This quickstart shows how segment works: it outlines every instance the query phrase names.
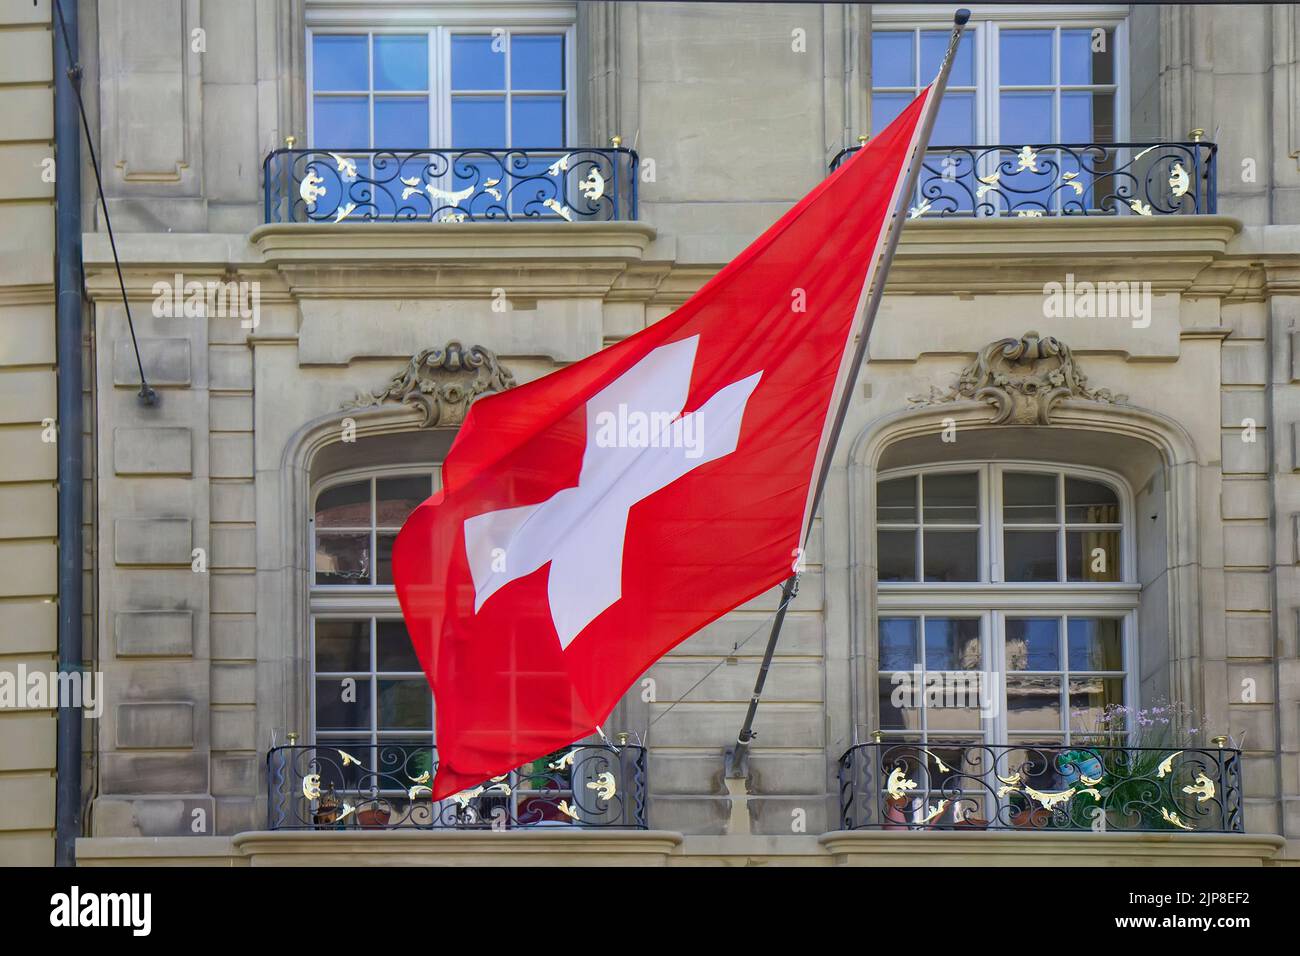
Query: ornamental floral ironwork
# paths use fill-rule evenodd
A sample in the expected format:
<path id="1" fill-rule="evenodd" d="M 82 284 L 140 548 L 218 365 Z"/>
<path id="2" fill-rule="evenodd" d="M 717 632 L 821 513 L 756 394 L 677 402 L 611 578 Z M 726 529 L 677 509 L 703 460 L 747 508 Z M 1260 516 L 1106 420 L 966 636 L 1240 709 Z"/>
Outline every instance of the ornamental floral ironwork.
<path id="1" fill-rule="evenodd" d="M 1217 212 L 1216 143 L 1198 142 L 1148 143 L 943 146 L 928 149 L 909 216 L 954 217 L 958 216 L 1035 218 L 1061 216 L 1205 214 Z M 861 146 L 841 151 L 831 163 L 832 171 Z"/>
<path id="2" fill-rule="evenodd" d="M 386 387 L 375 391 L 359 393 L 355 399 L 344 404 L 344 409 L 362 409 L 389 403 L 405 404 L 420 410 L 423 416 L 422 427 L 460 425 L 471 403 L 483 394 L 503 391 L 516 385 L 513 373 L 500 363 L 494 352 L 479 345 L 467 347 L 455 340 L 442 347 L 425 349 L 412 357 L 403 371 L 394 376 Z"/>
<path id="3" fill-rule="evenodd" d="M 880 742 L 851 747 L 838 762 L 842 829 L 928 830 L 932 829 L 1146 831 L 1173 832 L 1243 832 L 1240 750 L 1223 748 L 1121 747 L 1080 744 L 1055 746 Z"/>
<path id="4" fill-rule="evenodd" d="M 997 408 L 993 424 L 1050 425 L 1052 410 L 1065 398 L 1115 404 L 1126 403 L 1127 396 L 1116 394 L 1105 388 L 1093 388 L 1076 362 L 1069 347 L 1056 338 L 1029 331 L 1019 338 L 1004 338 L 982 348 L 975 361 L 960 372 L 955 385 L 945 390 L 932 386 L 928 394 L 908 396 L 910 406 L 919 407 L 968 400 L 986 402 Z"/>
<path id="5" fill-rule="evenodd" d="M 631 220 L 636 218 L 638 157 L 634 151 L 618 146 L 613 148 L 360 150 L 278 149 L 269 154 L 264 163 L 264 212 L 267 223 L 304 222 L 419 221 L 445 223 L 550 219 L 564 222 Z"/>
<path id="6" fill-rule="evenodd" d="M 352 742 L 342 740 L 325 743 L 276 747 L 268 753 L 268 829 L 508 829 L 542 827 L 646 828 L 646 755 L 643 747 L 629 744 L 573 745 L 440 801 L 432 801 L 430 787 L 438 766 L 436 748 L 425 744 Z"/>

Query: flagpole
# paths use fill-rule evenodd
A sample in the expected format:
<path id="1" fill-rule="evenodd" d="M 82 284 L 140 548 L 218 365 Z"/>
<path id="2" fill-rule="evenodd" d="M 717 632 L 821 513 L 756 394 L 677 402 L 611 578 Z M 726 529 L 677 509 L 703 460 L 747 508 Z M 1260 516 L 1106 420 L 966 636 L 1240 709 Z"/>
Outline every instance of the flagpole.
<path id="1" fill-rule="evenodd" d="M 851 402 L 858 374 L 866 355 L 869 338 L 883 293 L 885 282 L 901 235 L 902 227 L 917 183 L 938 111 L 961 36 L 970 16 L 970 10 L 962 8 L 955 12 L 950 42 L 922 114 L 915 148 L 909 159 L 903 185 L 886 229 L 886 238 L 868 295 L 862 330 L 855 345 L 844 390 L 832 421 L 827 444 L 815 485 L 810 514 L 815 514 L 821 502 L 833 457 Z M 752 726 L 789 605 L 797 593 L 799 575 L 797 571 L 782 584 L 781 597 L 743 725 L 734 746 L 725 752 L 725 776 L 729 779 L 748 778 L 748 751 L 754 735 Z M 811 522 L 807 533 L 811 536 Z"/>

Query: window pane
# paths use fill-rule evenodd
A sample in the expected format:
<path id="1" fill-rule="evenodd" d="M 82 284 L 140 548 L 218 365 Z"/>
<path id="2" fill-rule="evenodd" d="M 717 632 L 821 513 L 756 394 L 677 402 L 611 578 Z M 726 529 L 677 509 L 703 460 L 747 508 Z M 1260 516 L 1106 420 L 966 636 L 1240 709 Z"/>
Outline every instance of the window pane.
<path id="1" fill-rule="evenodd" d="M 1039 145 L 1053 142 L 1053 94 L 1049 92 L 1004 92 L 999 95 L 1001 141 L 1008 144 Z M 1014 158 L 1006 170 L 1017 170 L 1017 164 Z M 1032 176 L 1031 172 L 1026 171 L 1017 173 L 1021 178 Z M 1022 187 L 1032 184 L 1032 180 L 1016 184 Z M 1044 167 L 1038 163 L 1038 170 Z"/>
<path id="2" fill-rule="evenodd" d="M 1060 141 L 1067 143 L 1104 143 L 1115 142 L 1114 94 L 1109 93 L 1076 92 L 1061 92 Z"/>
<path id="3" fill-rule="evenodd" d="M 419 672 L 421 667 L 404 624 L 401 620 L 377 620 L 376 625 L 376 653 L 377 657 L 376 670 L 388 672 Z"/>
<path id="4" fill-rule="evenodd" d="M 979 618 L 945 618 L 927 617 L 925 621 L 925 671 L 943 671 L 976 670 L 982 668 L 982 659 Z"/>
<path id="5" fill-rule="evenodd" d="M 1011 618 L 1006 621 L 1005 630 L 1006 649 L 1005 653 L 1007 669 L 1013 671 L 1033 670 L 1038 671 L 1060 671 L 1060 623 L 1058 618 Z"/>
<path id="6" fill-rule="evenodd" d="M 1109 705 L 1123 705 L 1123 680 L 1119 678 L 1082 677 L 1069 679 L 1069 688 L 1071 723 L 1074 731 L 1094 733 L 1104 728 L 1105 708 Z"/>
<path id="7" fill-rule="evenodd" d="M 370 144 L 369 132 L 368 101 L 366 97 L 317 96 L 315 100 L 313 137 L 315 145 L 327 148 L 344 149 L 368 148 Z"/>
<path id="8" fill-rule="evenodd" d="M 924 85 L 937 76 L 942 59 L 948 48 L 950 37 L 950 31 L 936 31 L 921 31 L 920 43 L 921 53 L 919 83 Z M 975 86 L 973 60 L 974 30 L 966 30 L 961 38 L 948 81 L 948 87 Z M 949 94 L 945 93 L 945 100 Z"/>
<path id="9" fill-rule="evenodd" d="M 1014 582 L 1059 581 L 1057 566 L 1057 531 L 1005 531 L 1004 536 L 1005 580 Z"/>
<path id="10" fill-rule="evenodd" d="M 1013 731 L 1056 730 L 1062 729 L 1061 707 L 1061 679 L 1057 677 L 1031 676 L 1008 676 L 1006 680 L 1007 688 L 1007 727 Z"/>
<path id="11" fill-rule="evenodd" d="M 315 670 L 319 672 L 343 672 L 370 671 L 370 624 L 369 619 L 347 621 L 335 620 L 315 620 Z"/>
<path id="12" fill-rule="evenodd" d="M 877 523 L 913 523 L 917 521 L 916 504 L 917 477 L 910 476 L 877 483 Z"/>
<path id="13" fill-rule="evenodd" d="M 313 86 L 315 90 L 330 91 L 361 91 L 369 89 L 367 50 L 367 37 L 363 35 L 339 35 L 317 34 L 313 36 Z"/>
<path id="14" fill-rule="evenodd" d="M 425 474 L 377 479 L 376 487 L 377 526 L 385 528 L 400 528 L 411 512 L 431 495 L 431 485 L 429 477 Z"/>
<path id="15" fill-rule="evenodd" d="M 316 729 L 329 730 L 370 730 L 370 701 L 371 687 L 369 677 L 362 676 L 357 678 L 317 678 L 316 683 Z"/>
<path id="16" fill-rule="evenodd" d="M 917 581 L 916 543 L 916 531 L 877 531 L 877 565 L 878 581 L 884 582 L 895 581 Z"/>
<path id="17" fill-rule="evenodd" d="M 932 137 L 932 142 L 937 145 L 969 145 L 975 141 L 975 95 L 971 93 L 945 93 L 941 102 Z"/>
<path id="18" fill-rule="evenodd" d="M 529 97 L 512 97 L 511 146 L 522 148 L 554 147 L 564 145 L 564 105 L 563 96 Z"/>
<path id="19" fill-rule="evenodd" d="M 872 135 L 876 135 L 891 123 L 913 99 L 912 94 L 880 93 L 873 93 L 872 98 Z"/>
<path id="20" fill-rule="evenodd" d="M 872 86 L 877 87 L 914 87 L 916 82 L 913 58 L 914 48 L 913 31 L 877 31 L 872 33 Z"/>
<path id="21" fill-rule="evenodd" d="M 1060 75 L 1061 83 L 1067 85 L 1079 85 L 1110 84 L 1114 82 L 1114 29 L 1062 29 L 1061 34 L 1061 52 Z"/>
<path id="22" fill-rule="evenodd" d="M 423 91 L 428 89 L 428 48 L 426 35 L 392 35 L 380 34 L 374 36 L 374 90 L 408 90 Z"/>
<path id="23" fill-rule="evenodd" d="M 364 585 L 370 583 L 369 559 L 370 533 L 331 533 L 317 533 L 315 554 L 316 584 L 335 585 L 341 584 Z"/>
<path id="24" fill-rule="evenodd" d="M 1119 503 L 1115 491 L 1109 486 L 1103 483 L 1068 477 L 1065 480 L 1066 514 L 1066 523 L 1120 523 Z"/>
<path id="25" fill-rule="evenodd" d="M 414 679 L 381 679 L 377 680 L 378 692 L 378 730 L 427 729 L 432 725 L 432 696 L 424 678 Z"/>
<path id="26" fill-rule="evenodd" d="M 428 148 L 430 141 L 428 129 L 428 103 L 425 98 L 399 97 L 376 97 L 374 124 L 375 145 L 379 148 L 390 149 L 419 149 Z"/>
<path id="27" fill-rule="evenodd" d="M 390 585 L 394 583 L 392 571 L 392 557 L 393 549 L 397 535 L 393 533 L 377 533 L 376 540 L 375 585 Z"/>
<path id="28" fill-rule="evenodd" d="M 506 145 L 505 118 L 505 97 L 452 97 L 452 145 L 457 148 L 476 147 L 500 147 Z"/>
<path id="29" fill-rule="evenodd" d="M 976 472 L 947 474 L 943 473 L 923 476 L 922 487 L 924 523 L 944 523 L 975 524 L 979 523 L 978 490 L 978 476 Z"/>
<path id="30" fill-rule="evenodd" d="M 561 90 L 565 88 L 564 75 L 564 39 L 562 35 L 513 35 L 511 39 L 511 87 L 517 90 Z"/>
<path id="31" fill-rule="evenodd" d="M 928 582 L 940 581 L 961 582 L 978 581 L 980 577 L 978 553 L 978 531 L 924 531 L 924 533 L 924 580 Z"/>
<path id="32" fill-rule="evenodd" d="M 979 679 L 979 674 L 956 673 L 945 675 L 935 675 L 927 672 L 926 721 L 928 731 L 980 730 L 981 726 Z M 932 684 L 931 681 L 944 681 L 940 684 Z"/>
<path id="33" fill-rule="evenodd" d="M 1122 619 L 1113 617 L 1093 618 L 1082 618 L 1070 617 L 1067 624 L 1069 668 L 1076 671 L 1123 671 L 1122 632 Z"/>
<path id="34" fill-rule="evenodd" d="M 1009 524 L 1040 523 L 1054 524 L 1058 522 L 1057 503 L 1057 476 L 1050 474 L 1018 473 L 1009 472 L 1003 475 L 1003 511 L 1004 521 Z"/>
<path id="35" fill-rule="evenodd" d="M 370 482 L 366 480 L 332 487 L 320 493 L 317 498 L 315 521 L 317 528 L 335 528 L 339 527 L 362 528 L 369 528 L 371 522 L 370 511 Z"/>
<path id="36" fill-rule="evenodd" d="M 878 624 L 879 646 L 879 670 L 881 674 L 897 671 L 909 671 L 918 666 L 920 662 L 918 639 L 918 619 L 909 617 L 881 617 Z"/>
<path id="37" fill-rule="evenodd" d="M 1017 30 L 1004 28 L 1000 32 L 1000 84 L 1004 86 L 1021 85 L 1049 85 L 1052 81 L 1052 47 L 1053 35 L 1051 30 Z"/>
<path id="38" fill-rule="evenodd" d="M 472 35 L 463 34 L 451 36 L 451 81 L 453 90 L 505 90 L 505 62 L 504 47 L 500 40 L 496 41 L 498 49 L 493 49 L 494 38 L 489 35 Z"/>
<path id="39" fill-rule="evenodd" d="M 922 699 L 914 693 L 915 681 L 914 676 L 909 672 L 892 672 L 887 674 L 882 671 L 878 679 L 878 699 L 879 725 L 881 730 L 919 730 L 921 726 L 921 715 L 920 704 Z"/>
<path id="40" fill-rule="evenodd" d="M 1120 536 L 1118 531 L 1067 531 L 1066 536 L 1066 568 L 1068 581 L 1104 582 L 1120 580 Z"/>

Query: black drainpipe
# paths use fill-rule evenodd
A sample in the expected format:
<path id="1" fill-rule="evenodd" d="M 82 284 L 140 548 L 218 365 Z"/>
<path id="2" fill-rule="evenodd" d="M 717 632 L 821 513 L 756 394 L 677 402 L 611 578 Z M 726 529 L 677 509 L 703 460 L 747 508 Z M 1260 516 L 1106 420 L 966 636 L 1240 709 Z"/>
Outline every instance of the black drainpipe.
<path id="1" fill-rule="evenodd" d="M 58 656 L 60 672 L 70 674 L 82 671 L 83 426 L 82 357 L 83 300 L 79 114 L 68 51 L 78 49 L 77 2 L 61 4 L 53 19 L 56 254 L 56 287 L 58 455 Z M 56 773 L 56 866 L 75 866 L 75 842 L 81 833 L 82 701 L 61 699 L 58 711 Z"/>

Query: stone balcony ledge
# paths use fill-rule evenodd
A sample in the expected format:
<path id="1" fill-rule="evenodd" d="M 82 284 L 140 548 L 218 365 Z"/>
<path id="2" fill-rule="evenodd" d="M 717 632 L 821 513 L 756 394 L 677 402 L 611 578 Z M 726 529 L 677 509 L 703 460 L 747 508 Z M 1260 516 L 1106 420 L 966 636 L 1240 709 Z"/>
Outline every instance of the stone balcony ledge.
<path id="1" fill-rule="evenodd" d="M 1300 860 L 1278 857 L 1286 840 L 1271 834 L 1103 833 L 1081 832 L 836 831 L 822 835 L 768 836 L 684 836 L 674 831 L 595 830 L 512 830 L 507 832 L 455 830 L 252 831 L 226 837 L 82 838 L 77 843 L 78 866 L 546 866 L 700 866 L 704 865 L 899 866 L 1261 866 L 1300 865 Z"/>

